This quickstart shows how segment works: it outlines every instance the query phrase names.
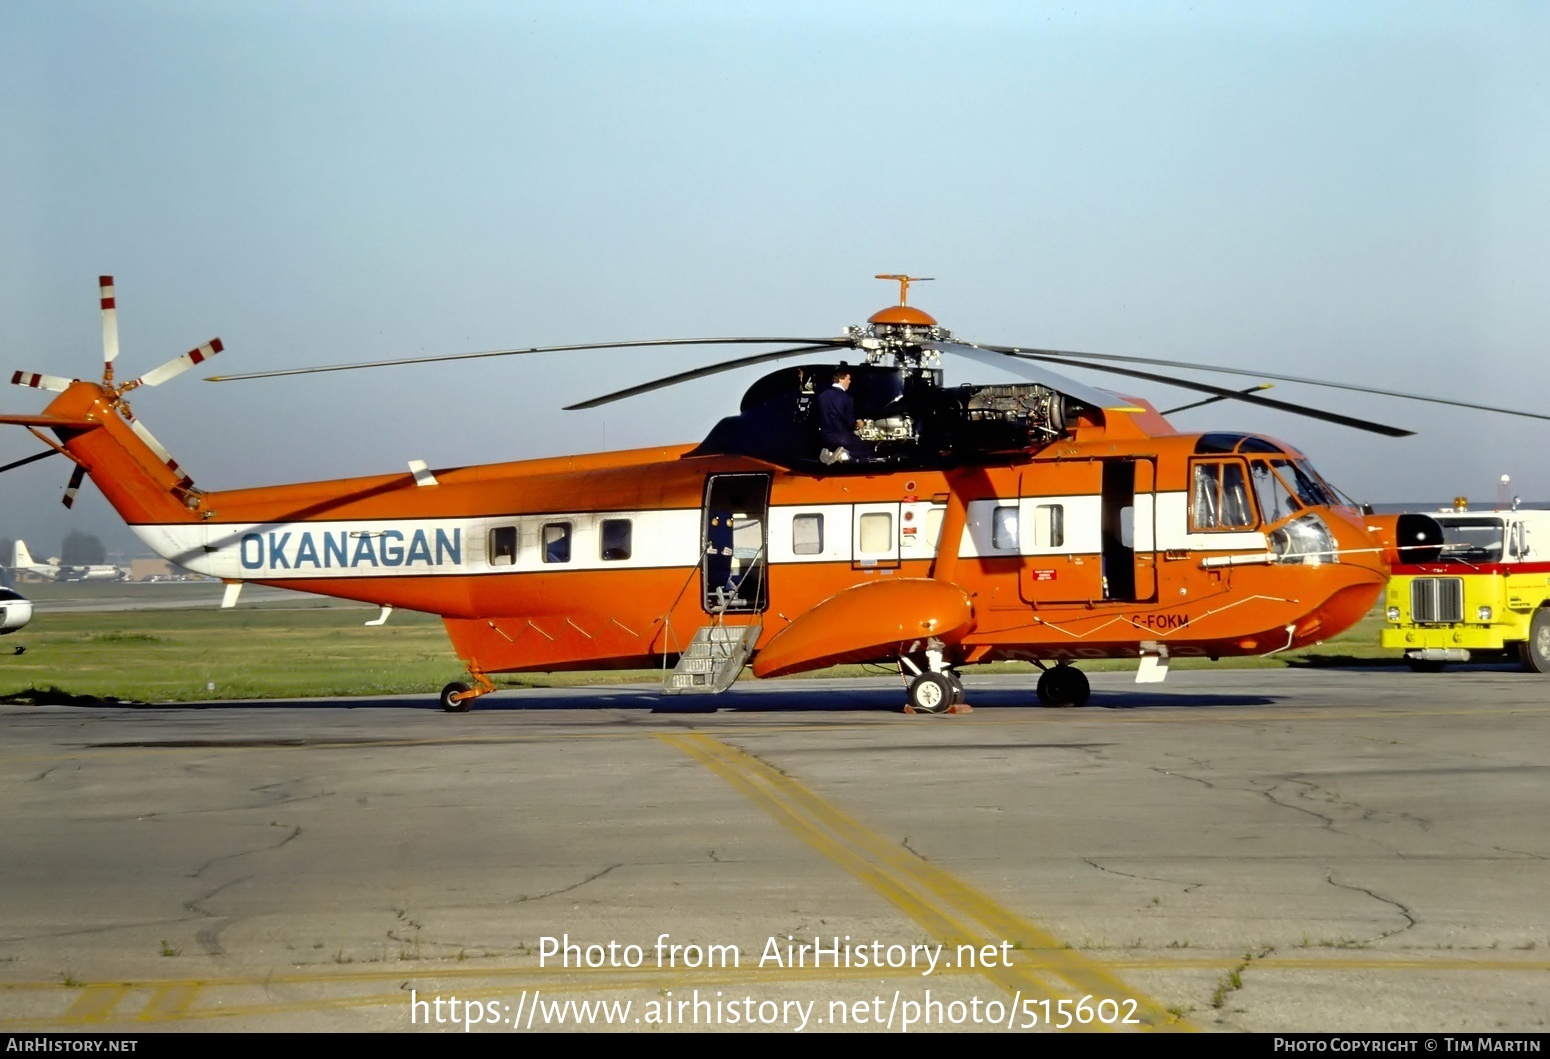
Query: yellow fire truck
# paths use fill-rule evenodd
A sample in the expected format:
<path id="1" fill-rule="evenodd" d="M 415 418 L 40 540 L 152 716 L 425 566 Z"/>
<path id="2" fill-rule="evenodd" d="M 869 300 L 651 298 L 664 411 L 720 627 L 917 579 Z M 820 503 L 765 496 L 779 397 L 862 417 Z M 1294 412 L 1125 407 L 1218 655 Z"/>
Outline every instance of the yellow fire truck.
<path id="1" fill-rule="evenodd" d="M 1380 637 L 1383 647 L 1402 649 L 1413 669 L 1428 670 L 1501 652 L 1515 653 L 1527 671 L 1550 674 L 1550 510 L 1506 510 L 1470 512 L 1461 500 L 1454 507 L 1431 515 L 1442 532 L 1442 541 L 1408 549 L 1406 564 L 1394 566 L 1386 593 L 1387 626 Z"/>

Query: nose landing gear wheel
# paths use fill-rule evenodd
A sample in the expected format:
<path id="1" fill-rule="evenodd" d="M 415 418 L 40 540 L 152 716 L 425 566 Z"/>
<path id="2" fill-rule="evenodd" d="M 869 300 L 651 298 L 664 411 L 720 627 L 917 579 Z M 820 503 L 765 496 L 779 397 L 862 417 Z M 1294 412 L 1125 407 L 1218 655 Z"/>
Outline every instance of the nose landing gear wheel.
<path id="1" fill-rule="evenodd" d="M 466 694 L 472 690 L 468 683 L 454 682 L 445 686 L 440 693 L 440 702 L 444 712 L 469 712 L 473 698 L 469 697 L 456 700 L 453 696 Z"/>
<path id="2" fill-rule="evenodd" d="M 1079 707 L 1086 704 L 1091 694 L 1090 683 L 1084 673 L 1074 667 L 1062 664 L 1042 672 L 1037 685 L 1037 693 L 1040 704 L 1046 707 Z"/>
<path id="3" fill-rule="evenodd" d="M 934 714 L 946 712 L 954 702 L 955 691 L 953 682 L 940 673 L 930 672 L 922 672 L 909 683 L 907 694 L 908 705 L 916 712 Z"/>

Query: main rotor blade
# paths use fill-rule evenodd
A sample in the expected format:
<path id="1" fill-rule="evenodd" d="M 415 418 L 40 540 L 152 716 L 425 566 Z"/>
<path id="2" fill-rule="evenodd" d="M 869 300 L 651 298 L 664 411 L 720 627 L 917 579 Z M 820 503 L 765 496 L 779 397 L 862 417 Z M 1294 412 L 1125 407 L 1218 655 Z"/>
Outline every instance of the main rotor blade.
<path id="1" fill-rule="evenodd" d="M 49 457 L 58 454 L 61 450 L 51 448 L 24 458 L 17 460 L 0 467 L 0 473 L 2 473 Z"/>
<path id="2" fill-rule="evenodd" d="M 1131 401 L 1094 388 L 1063 375 L 1046 369 L 1036 369 L 1020 363 L 1011 355 L 995 352 L 987 352 L 987 348 L 968 343 L 950 341 L 923 343 L 927 347 L 956 354 L 997 369 L 1014 373 L 1040 385 L 1046 386 L 1093 408 L 1126 411 L 1142 411 Z"/>
<path id="3" fill-rule="evenodd" d="M 373 368 L 521 355 L 533 353 L 670 346 L 791 343 L 806 343 L 815 348 L 852 345 L 851 339 L 764 337 L 700 338 L 665 340 L 644 340 L 516 348 L 470 353 L 367 362 L 207 377 L 205 381 L 224 382 Z"/>
<path id="4" fill-rule="evenodd" d="M 561 410 L 582 410 L 592 408 L 692 380 L 737 369 L 743 367 L 807 353 L 830 350 L 840 345 L 850 345 L 847 339 L 845 343 L 835 340 L 819 345 L 810 345 L 747 356 L 674 374 L 565 407 Z"/>
<path id="5" fill-rule="evenodd" d="M 1385 396 L 1535 419 L 1550 420 L 1550 415 L 1502 408 L 1455 400 L 1352 384 L 1305 378 L 1256 370 L 1242 369 L 1161 359 L 1070 351 L 978 344 L 980 348 L 1002 353 L 1135 364 L 1203 371 L 1281 381 Z"/>
<path id="6" fill-rule="evenodd" d="M 1232 390 L 1204 383 L 1143 371 L 1062 359 L 1056 356 L 1021 353 L 1010 353 L 1006 355 L 1022 359 L 1037 360 L 1110 373 L 1208 393 L 1230 400 L 1235 400 L 1392 437 L 1412 436 L 1415 432 L 1367 420 L 1359 419 L 1324 410 L 1263 397 L 1258 397 L 1248 392 Z"/>
<path id="7" fill-rule="evenodd" d="M 1228 399 L 1220 396 L 1213 396 L 1201 400 L 1162 411 L 1160 414 L 1167 416 L 1180 412 L 1218 403 Z M 1273 384 L 1267 383 L 1261 383 L 1254 386 L 1239 390 L 1238 393 L 1253 393 L 1273 388 Z"/>

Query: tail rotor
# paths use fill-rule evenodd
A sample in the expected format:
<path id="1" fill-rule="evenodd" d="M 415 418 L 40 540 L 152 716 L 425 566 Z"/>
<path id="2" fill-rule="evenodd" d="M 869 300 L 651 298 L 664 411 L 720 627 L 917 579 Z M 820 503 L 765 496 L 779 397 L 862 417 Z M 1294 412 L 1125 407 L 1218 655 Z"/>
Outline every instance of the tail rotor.
<path id="1" fill-rule="evenodd" d="M 223 352 L 223 344 L 218 337 L 133 379 L 120 383 L 114 383 L 114 364 L 120 352 L 115 284 L 113 276 L 99 276 L 99 292 L 102 321 L 103 371 L 101 387 L 109 403 L 151 451 L 181 478 L 183 487 L 192 487 L 192 481 L 179 467 L 168 451 L 133 414 L 124 395 L 142 386 L 156 387 Z M 14 371 L 10 381 L 14 385 L 62 393 L 80 380 L 34 372 Z M 86 465 L 78 463 L 71 476 L 62 501 L 67 508 L 71 508 L 87 471 Z M 62 450 L 56 447 L 48 453 L 42 453 L 0 467 L 2 472 Z"/>

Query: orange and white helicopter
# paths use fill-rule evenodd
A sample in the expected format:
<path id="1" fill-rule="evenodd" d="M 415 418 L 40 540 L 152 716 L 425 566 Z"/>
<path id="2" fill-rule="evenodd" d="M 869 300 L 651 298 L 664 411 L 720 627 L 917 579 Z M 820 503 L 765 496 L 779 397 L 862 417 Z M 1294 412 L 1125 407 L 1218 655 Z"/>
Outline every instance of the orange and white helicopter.
<path id="1" fill-rule="evenodd" d="M 1378 600 L 1398 549 L 1441 540 L 1425 516 L 1370 516 L 1343 501 L 1294 447 L 1244 433 L 1179 433 L 1147 402 L 1093 388 L 1052 372 L 1050 364 L 1091 368 L 1397 436 L 1410 432 L 1232 389 L 1145 371 L 1137 364 L 1222 371 L 1306 383 L 1314 380 L 1180 362 L 965 343 L 907 300 L 911 276 L 880 276 L 900 283 L 900 300 L 835 338 L 691 339 L 544 347 L 215 378 L 224 380 L 482 356 L 656 345 L 776 344 L 781 347 L 642 384 L 571 407 L 591 407 L 717 372 L 802 356 L 816 362 L 778 368 L 749 386 L 738 410 L 695 444 L 432 470 L 416 460 L 404 473 L 214 492 L 196 485 L 130 410 L 125 398 L 139 386 L 155 386 L 222 351 L 218 339 L 129 382 L 114 381 L 118 341 L 113 279 L 101 278 L 105 371 L 101 382 L 16 372 L 13 383 L 58 392 L 41 415 L 2 415 L 51 447 L 12 466 L 58 452 L 75 462 L 66 505 L 88 473 L 145 544 L 176 564 L 226 581 L 229 606 L 244 581 L 369 602 L 439 614 L 472 682 L 447 685 L 442 706 L 460 712 L 493 688 L 490 673 L 667 666 L 666 692 L 723 691 L 750 661 L 756 677 L 773 677 L 850 662 L 894 662 L 907 684 L 907 709 L 941 713 L 963 702 L 959 665 L 1024 658 L 1042 668 L 1036 694 L 1045 705 L 1082 705 L 1090 688 L 1074 661 L 1139 657 L 1139 681 L 1162 680 L 1170 657 L 1262 654 L 1314 643 L 1352 626 Z M 1011 371 L 1026 382 L 947 386 L 940 363 L 944 352 Z M 840 409 L 860 421 L 841 443 L 820 443 L 818 421 Z M 843 353 L 861 354 L 844 397 L 826 394 Z"/>

